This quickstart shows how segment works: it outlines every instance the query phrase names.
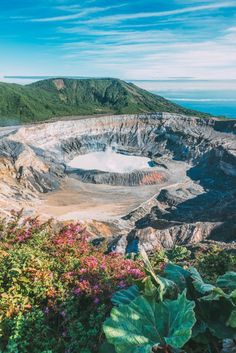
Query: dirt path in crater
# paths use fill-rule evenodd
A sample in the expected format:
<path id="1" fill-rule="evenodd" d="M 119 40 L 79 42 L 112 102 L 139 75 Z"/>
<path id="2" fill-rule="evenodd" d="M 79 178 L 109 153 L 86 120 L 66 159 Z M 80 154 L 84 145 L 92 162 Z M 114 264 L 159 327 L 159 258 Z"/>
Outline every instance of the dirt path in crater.
<path id="1" fill-rule="evenodd" d="M 102 220 L 113 219 L 124 215 L 140 205 L 143 202 L 155 195 L 157 191 L 157 185 L 137 187 L 128 187 L 104 185 L 88 184 L 72 178 L 66 178 L 59 190 L 46 195 L 41 198 L 42 201 L 40 206 L 37 211 L 44 214 L 64 220 L 71 219 L 81 219 L 79 220 L 91 219 Z"/>

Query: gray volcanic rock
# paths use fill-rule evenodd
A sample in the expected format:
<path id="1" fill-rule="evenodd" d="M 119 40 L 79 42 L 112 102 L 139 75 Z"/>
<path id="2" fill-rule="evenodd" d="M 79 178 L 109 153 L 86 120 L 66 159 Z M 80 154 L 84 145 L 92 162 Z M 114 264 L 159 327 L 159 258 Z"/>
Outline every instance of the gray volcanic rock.
<path id="1" fill-rule="evenodd" d="M 94 170 L 90 171 L 76 169 L 78 170 L 69 172 L 72 175 L 78 179 L 86 183 L 103 184 L 111 185 L 132 186 L 153 185 L 162 183 L 167 180 L 168 177 L 166 172 L 161 171 L 155 169 L 150 171 L 148 170 L 139 170 L 127 173 L 121 173 L 107 172 Z"/>
<path id="2" fill-rule="evenodd" d="M 57 189 L 65 176 L 69 175 L 88 183 L 130 186 L 156 184 L 156 194 L 127 215 L 115 221 L 120 230 L 120 235 L 111 241 L 118 251 L 132 251 L 138 243 L 148 249 L 158 246 L 171 247 L 175 244 L 195 244 L 206 239 L 234 243 L 236 239 L 236 122 L 232 120 L 202 119 L 164 113 L 144 115 L 110 116 L 79 119 L 2 130 L 0 146 L 0 203 L 3 210 L 7 207 L 6 194 L 8 194 L 8 203 L 18 200 L 19 205 L 24 205 L 23 200 L 39 200 L 39 194 Z M 78 155 L 96 151 L 103 151 L 108 147 L 113 147 L 119 152 L 130 155 L 144 156 L 150 158 L 156 166 L 149 170 L 137 171 L 122 174 L 97 171 L 70 170 L 66 163 Z"/>

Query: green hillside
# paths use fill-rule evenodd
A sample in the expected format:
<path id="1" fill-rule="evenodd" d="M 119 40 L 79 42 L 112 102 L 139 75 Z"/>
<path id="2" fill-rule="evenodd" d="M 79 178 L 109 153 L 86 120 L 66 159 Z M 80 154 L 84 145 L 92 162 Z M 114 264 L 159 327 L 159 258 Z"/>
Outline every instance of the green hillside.
<path id="1" fill-rule="evenodd" d="M 203 117 L 209 115 L 187 109 L 173 103 L 161 97 L 144 90 L 130 83 L 116 79 L 73 79 L 60 78 L 56 79 L 50 79 L 41 81 L 25 86 L 14 84 L 0 83 L 0 121 L 1 125 L 12 124 L 24 122 L 39 121 L 46 120 L 55 117 L 69 116 L 74 115 L 111 114 L 124 114 L 154 112 L 172 112 Z"/>

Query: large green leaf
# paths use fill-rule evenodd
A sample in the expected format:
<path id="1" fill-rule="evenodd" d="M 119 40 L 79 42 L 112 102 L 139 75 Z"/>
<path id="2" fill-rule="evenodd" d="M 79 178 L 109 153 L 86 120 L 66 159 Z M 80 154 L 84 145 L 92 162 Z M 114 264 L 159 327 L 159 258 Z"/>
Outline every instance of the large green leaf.
<path id="1" fill-rule="evenodd" d="M 168 300 L 159 303 L 149 301 L 142 296 L 137 298 L 128 305 L 123 305 L 112 309 L 111 316 L 104 324 L 104 331 L 108 342 L 114 345 L 117 353 L 151 353 L 153 347 L 169 345 L 174 348 L 180 348 L 190 339 L 192 328 L 196 321 L 194 311 L 194 302 L 187 300 L 185 291 L 177 297 L 177 299 L 172 301 Z"/>
<path id="2" fill-rule="evenodd" d="M 197 321 L 194 326 L 192 332 L 192 338 L 195 338 L 204 333 L 205 333 L 205 332 L 207 328 L 207 324 L 205 322 L 198 320 Z"/>
<path id="3" fill-rule="evenodd" d="M 228 272 L 227 272 L 222 276 L 221 276 L 218 278 L 216 283 L 219 287 L 227 289 L 230 291 L 232 291 L 236 290 L 236 272 L 230 271 Z"/>
<path id="4" fill-rule="evenodd" d="M 160 296 L 160 286 L 157 286 L 156 281 L 153 284 L 153 277 L 149 276 L 144 279 L 143 281 L 144 285 L 144 289 L 143 293 L 144 297 L 148 298 L 152 300 L 155 299 L 159 300 L 160 299 L 162 300 L 163 295 L 168 296 L 168 298 L 173 297 L 177 298 L 176 297 L 176 293 L 178 293 L 178 289 L 174 282 L 160 276 L 156 275 L 158 279 L 159 283 L 162 283 L 162 292 Z"/>
<path id="5" fill-rule="evenodd" d="M 214 290 L 216 287 L 210 284 L 205 283 L 202 278 L 198 271 L 193 267 L 192 266 L 189 270 L 191 274 L 191 277 L 193 281 L 193 285 L 194 287 L 199 293 L 204 294 L 205 294 Z"/>
<path id="6" fill-rule="evenodd" d="M 142 249 L 140 253 L 142 258 L 145 265 L 145 269 L 150 279 L 145 280 L 145 296 L 149 297 L 151 296 L 155 297 L 159 297 L 158 300 L 163 300 L 164 296 L 164 295 L 168 295 L 170 298 L 178 292 L 178 287 L 176 283 L 170 279 L 161 276 L 156 274 L 149 260 L 147 253 Z M 155 285 L 156 289 L 152 286 Z M 168 264 L 167 267 L 169 266 Z"/>
<path id="7" fill-rule="evenodd" d="M 229 321 L 233 311 L 235 310 L 235 306 L 233 305 L 231 301 L 224 297 L 218 299 L 220 300 L 208 301 L 201 301 L 201 310 L 203 314 L 203 320 L 207 325 L 211 333 L 216 337 L 220 339 L 231 339 L 236 338 L 236 332 L 234 328 L 230 324 L 229 326 Z"/>
<path id="8" fill-rule="evenodd" d="M 165 285 L 161 279 L 159 277 L 154 271 L 147 254 L 144 249 L 141 249 L 140 254 L 145 265 L 145 270 L 147 273 L 151 278 L 154 284 L 157 288 L 158 289 L 159 299 L 162 300 L 165 292 Z"/>
<path id="9" fill-rule="evenodd" d="M 114 293 L 111 299 L 112 303 L 115 305 L 128 304 L 140 295 L 140 293 L 138 287 L 135 285 L 125 289 L 121 290 Z"/>
<path id="10" fill-rule="evenodd" d="M 224 291 L 220 288 L 216 288 L 212 290 L 208 295 L 201 297 L 201 300 L 208 301 L 213 301 L 220 300 L 222 298 L 230 299 L 230 296 L 224 293 Z"/>
<path id="11" fill-rule="evenodd" d="M 159 298 L 159 287 L 153 284 L 152 278 L 149 276 L 143 280 L 144 287 L 143 294 L 143 296 L 146 298 L 151 300 L 155 300 Z"/>
<path id="12" fill-rule="evenodd" d="M 223 299 L 227 300 L 234 306 L 236 306 L 236 290 L 235 290 L 228 294 L 224 292 L 221 288 L 217 287 L 213 290 L 207 295 L 200 298 L 201 301 L 207 301 L 211 302 L 213 301 L 217 301 L 223 298 Z"/>
<path id="13" fill-rule="evenodd" d="M 165 278 L 174 282 L 179 289 L 181 291 L 182 291 L 187 288 L 187 284 L 190 278 L 191 274 L 190 272 L 177 265 L 175 265 L 171 263 L 170 263 L 165 266 L 164 274 Z"/>

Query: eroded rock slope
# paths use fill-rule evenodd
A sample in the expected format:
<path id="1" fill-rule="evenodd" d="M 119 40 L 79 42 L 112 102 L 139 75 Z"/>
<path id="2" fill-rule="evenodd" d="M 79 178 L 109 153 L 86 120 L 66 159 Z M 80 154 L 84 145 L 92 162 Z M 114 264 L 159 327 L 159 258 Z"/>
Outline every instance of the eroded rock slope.
<path id="1" fill-rule="evenodd" d="M 148 115 L 107 116 L 103 117 L 78 119 L 29 126 L 1 129 L 0 154 L 0 199 L 2 211 L 8 212 L 10 208 L 23 206 L 30 209 L 38 201 L 40 193 L 45 193 L 57 189 L 68 174 L 85 182 L 130 186 L 135 185 L 156 184 L 156 195 L 125 216 L 115 222 L 120 231 L 120 235 L 114 239 L 112 245 L 118 249 L 132 251 L 138 242 L 149 249 L 159 245 L 169 247 L 174 244 L 197 243 L 207 238 L 231 243 L 236 240 L 236 121 L 230 120 L 202 119 L 164 113 Z M 79 154 L 103 150 L 111 146 L 120 153 L 150 157 L 155 166 L 153 170 L 124 174 L 95 171 L 93 173 L 79 170 L 72 170 L 67 167 L 67 162 Z"/>

